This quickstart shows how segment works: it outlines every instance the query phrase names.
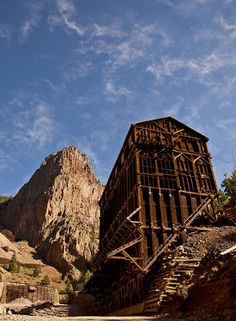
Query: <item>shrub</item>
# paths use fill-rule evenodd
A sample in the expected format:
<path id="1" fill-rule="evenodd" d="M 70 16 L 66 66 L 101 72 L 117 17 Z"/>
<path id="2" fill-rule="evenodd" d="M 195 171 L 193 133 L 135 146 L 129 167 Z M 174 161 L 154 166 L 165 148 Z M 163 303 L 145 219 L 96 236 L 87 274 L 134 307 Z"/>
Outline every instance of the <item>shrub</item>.
<path id="1" fill-rule="evenodd" d="M 41 281 L 41 285 L 46 285 L 46 286 L 50 285 L 50 280 L 48 276 L 49 275 L 45 275 Z"/>
<path id="2" fill-rule="evenodd" d="M 89 270 L 87 270 L 83 276 L 83 277 L 82 279 L 84 283 L 87 283 L 92 276 L 94 274 Z"/>
<path id="3" fill-rule="evenodd" d="M 20 264 L 17 260 L 15 252 L 12 256 L 9 267 L 9 271 L 15 273 L 20 271 Z"/>
<path id="4" fill-rule="evenodd" d="M 233 169 L 233 170 L 230 176 L 228 178 L 226 174 L 224 175 L 224 179 L 221 185 L 222 188 L 225 196 L 229 201 L 229 205 L 232 206 L 236 205 L 236 169 Z"/>
<path id="5" fill-rule="evenodd" d="M 36 266 L 33 272 L 33 277 L 37 277 L 41 274 L 41 270 L 40 266 Z"/>
<path id="6" fill-rule="evenodd" d="M 73 293 L 74 291 L 74 290 L 73 286 L 71 282 L 67 283 L 66 287 L 66 291 L 69 293 Z"/>

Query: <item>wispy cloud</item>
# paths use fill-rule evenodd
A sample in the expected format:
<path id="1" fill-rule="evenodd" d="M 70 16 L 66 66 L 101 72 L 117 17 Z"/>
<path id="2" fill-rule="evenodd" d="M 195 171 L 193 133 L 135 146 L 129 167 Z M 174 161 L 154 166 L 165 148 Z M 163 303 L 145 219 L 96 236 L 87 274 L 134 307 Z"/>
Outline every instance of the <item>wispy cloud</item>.
<path id="1" fill-rule="evenodd" d="M 26 142 L 31 144 L 35 143 L 39 145 L 39 147 L 43 147 L 44 146 L 49 142 L 50 142 L 55 132 L 55 130 L 53 122 L 49 114 L 49 106 L 43 102 L 42 102 L 37 105 L 35 114 L 32 125 L 31 126 L 26 132 L 25 139 Z"/>
<path id="2" fill-rule="evenodd" d="M 12 164 L 13 162 L 12 157 L 6 153 L 3 149 L 0 149 L 0 171 L 4 170 L 8 168 L 13 165 Z"/>
<path id="3" fill-rule="evenodd" d="M 56 2 L 58 14 L 53 13 L 48 16 L 48 23 L 50 27 L 60 26 L 64 26 L 65 27 L 67 31 L 73 31 L 79 35 L 81 35 L 80 36 L 84 34 L 84 31 L 82 27 L 77 23 L 76 18 L 76 9 L 72 1 L 68 0 L 57 0 Z"/>
<path id="4" fill-rule="evenodd" d="M 172 77 L 176 75 L 179 70 L 183 70 L 190 75 L 185 79 L 193 78 L 193 76 L 197 76 L 201 81 L 205 77 L 215 72 L 224 67 L 229 66 L 236 66 L 236 58 L 231 54 L 224 55 L 214 52 L 210 54 L 196 59 L 190 58 L 174 58 L 162 57 L 159 64 L 151 64 L 146 67 L 146 71 L 150 73 L 159 81 L 164 77 Z M 194 79 L 197 80 L 197 78 Z"/>
<path id="5" fill-rule="evenodd" d="M 121 27 L 119 23 L 113 23 L 113 25 L 112 26 L 97 24 L 96 22 L 93 26 L 92 35 L 94 35 L 96 37 L 105 37 L 120 38 L 124 36 L 125 36 L 125 32 L 121 29 Z"/>
<path id="6" fill-rule="evenodd" d="M 4 109 L 4 114 L 8 119 L 1 119 L 2 122 L 5 123 L 6 129 L 4 133 L 5 141 L 9 144 L 17 144 L 18 146 L 22 145 L 26 145 L 30 148 L 32 147 L 37 148 L 41 148 L 47 144 L 51 142 L 56 132 L 56 125 L 53 119 L 50 106 L 44 101 L 36 96 L 30 95 L 20 92 L 10 101 Z"/>
<path id="7" fill-rule="evenodd" d="M 67 63 L 63 65 L 60 69 L 60 75 L 61 73 L 63 79 L 67 82 L 72 81 L 74 81 L 80 78 L 84 78 L 88 76 L 94 69 L 94 67 L 91 61 L 87 60 L 83 61 L 83 59 L 78 59 L 77 57 L 73 57 L 70 62 Z"/>
<path id="8" fill-rule="evenodd" d="M 225 117 L 217 121 L 216 127 L 223 129 L 228 137 L 227 139 L 230 140 L 233 138 L 233 140 L 236 140 L 236 118 L 225 118 Z"/>
<path id="9" fill-rule="evenodd" d="M 26 41 L 26 40 L 31 32 L 34 28 L 38 27 L 39 24 L 41 19 L 42 11 L 44 7 L 44 1 L 40 1 L 42 2 L 27 2 L 26 9 L 27 7 L 28 15 L 29 17 L 25 20 L 21 26 L 19 35 L 21 43 L 22 42 Z"/>
<path id="10" fill-rule="evenodd" d="M 236 20 L 233 21 L 235 22 L 231 22 L 227 20 L 222 16 L 220 16 L 216 19 L 219 24 L 228 35 L 230 37 L 233 39 L 235 39 L 236 37 Z"/>
<path id="11" fill-rule="evenodd" d="M 5 39 L 9 41 L 12 35 L 12 27 L 10 25 L 6 24 L 0 24 L 0 38 Z"/>
<path id="12" fill-rule="evenodd" d="M 127 97 L 131 98 L 132 94 L 132 93 L 130 90 L 123 86 L 114 85 L 113 81 L 111 80 L 109 80 L 105 83 L 104 94 L 107 100 L 113 103 L 117 102 L 117 101 L 123 97 Z"/>
<path id="13" fill-rule="evenodd" d="M 175 10 L 183 13 L 186 14 L 191 12 L 197 8 L 211 2 L 211 0 L 181 0 L 177 1 L 173 0 L 160 0 L 158 1 L 170 7 Z"/>
<path id="14" fill-rule="evenodd" d="M 125 65 L 132 67 L 139 63 L 150 59 L 150 54 L 154 48 L 166 48 L 172 44 L 172 40 L 166 31 L 157 24 L 146 24 L 144 23 L 134 24 L 128 32 L 125 26 L 125 21 L 119 23 L 115 22 L 108 25 L 101 25 L 95 24 L 90 32 L 86 36 L 86 38 L 81 42 L 77 51 L 79 55 L 83 55 L 94 54 L 98 56 L 104 55 L 104 61 L 109 68 L 117 69 Z"/>
<path id="15" fill-rule="evenodd" d="M 171 116 L 177 117 L 183 106 L 184 100 L 182 97 L 178 97 L 176 100 L 176 102 L 169 107 L 165 108 L 164 106 L 163 111 L 163 115 L 166 116 L 168 115 Z"/>

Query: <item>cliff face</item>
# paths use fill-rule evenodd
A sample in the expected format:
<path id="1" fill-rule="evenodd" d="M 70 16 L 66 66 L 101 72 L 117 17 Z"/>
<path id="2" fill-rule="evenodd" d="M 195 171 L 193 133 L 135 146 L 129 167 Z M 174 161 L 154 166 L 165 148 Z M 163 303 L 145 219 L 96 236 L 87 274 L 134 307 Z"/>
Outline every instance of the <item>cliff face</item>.
<path id="1" fill-rule="evenodd" d="M 11 229 L 18 239 L 24 239 L 29 241 L 37 250 L 40 255 L 47 263 L 52 265 L 65 274 L 75 277 L 79 277 L 79 271 L 85 270 L 87 265 L 98 249 L 99 217 L 99 207 L 98 202 L 100 198 L 103 188 L 99 181 L 95 177 L 93 170 L 85 155 L 81 154 L 77 148 L 73 147 L 68 147 L 60 151 L 51 155 L 44 160 L 40 167 L 33 175 L 29 182 L 23 186 L 16 196 L 8 204 L 1 215 L 1 221 L 7 228 Z"/>

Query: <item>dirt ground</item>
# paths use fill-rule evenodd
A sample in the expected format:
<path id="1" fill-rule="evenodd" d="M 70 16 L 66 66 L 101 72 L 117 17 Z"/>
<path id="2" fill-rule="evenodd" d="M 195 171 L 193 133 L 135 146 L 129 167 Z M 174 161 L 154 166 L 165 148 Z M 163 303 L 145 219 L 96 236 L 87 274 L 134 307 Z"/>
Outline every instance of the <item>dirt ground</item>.
<path id="1" fill-rule="evenodd" d="M 129 321 L 133 320 L 142 321 L 156 320 L 163 321 L 174 321 L 174 319 L 159 319 L 152 317 L 61 317 L 63 318 L 57 317 L 46 317 L 48 318 L 43 317 L 16 315 L 3 315 L 1 316 L 0 317 L 0 321 L 65 321 L 63 320 L 70 321 L 120 321 Z M 175 318 L 175 321 L 183 321 L 181 320 L 176 320 Z"/>
<path id="2" fill-rule="evenodd" d="M 157 321 L 199 321 L 200 319 L 196 319 L 193 317 L 185 318 L 171 317 L 165 316 L 167 317 L 147 317 L 143 316 L 135 317 L 117 317 L 113 316 L 109 317 L 99 317 L 95 316 L 87 317 L 47 317 L 48 318 L 42 317 L 34 316 L 14 315 L 0 315 L 0 321 L 150 321 L 148 320 Z M 225 321 L 224 319 L 216 318 L 212 319 L 208 319 L 208 321 Z M 207 319 L 201 319 L 204 320 L 204 321 Z"/>

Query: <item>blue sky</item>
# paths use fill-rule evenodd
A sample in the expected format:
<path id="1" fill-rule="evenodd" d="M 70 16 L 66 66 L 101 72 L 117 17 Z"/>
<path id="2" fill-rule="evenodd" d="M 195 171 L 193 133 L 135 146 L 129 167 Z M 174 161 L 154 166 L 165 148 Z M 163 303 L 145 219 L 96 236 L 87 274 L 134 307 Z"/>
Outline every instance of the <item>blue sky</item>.
<path id="1" fill-rule="evenodd" d="M 30 177 L 47 155 L 69 145 L 77 145 L 80 150 L 88 155 L 94 167 L 96 175 L 104 184 L 107 179 L 131 123 L 143 120 L 171 115 L 209 137 L 209 146 L 218 182 L 221 182 L 224 173 L 230 173 L 236 161 L 236 0 L 51 0 L 0 0 L 0 180 L 0 194 L 13 195 Z"/>

